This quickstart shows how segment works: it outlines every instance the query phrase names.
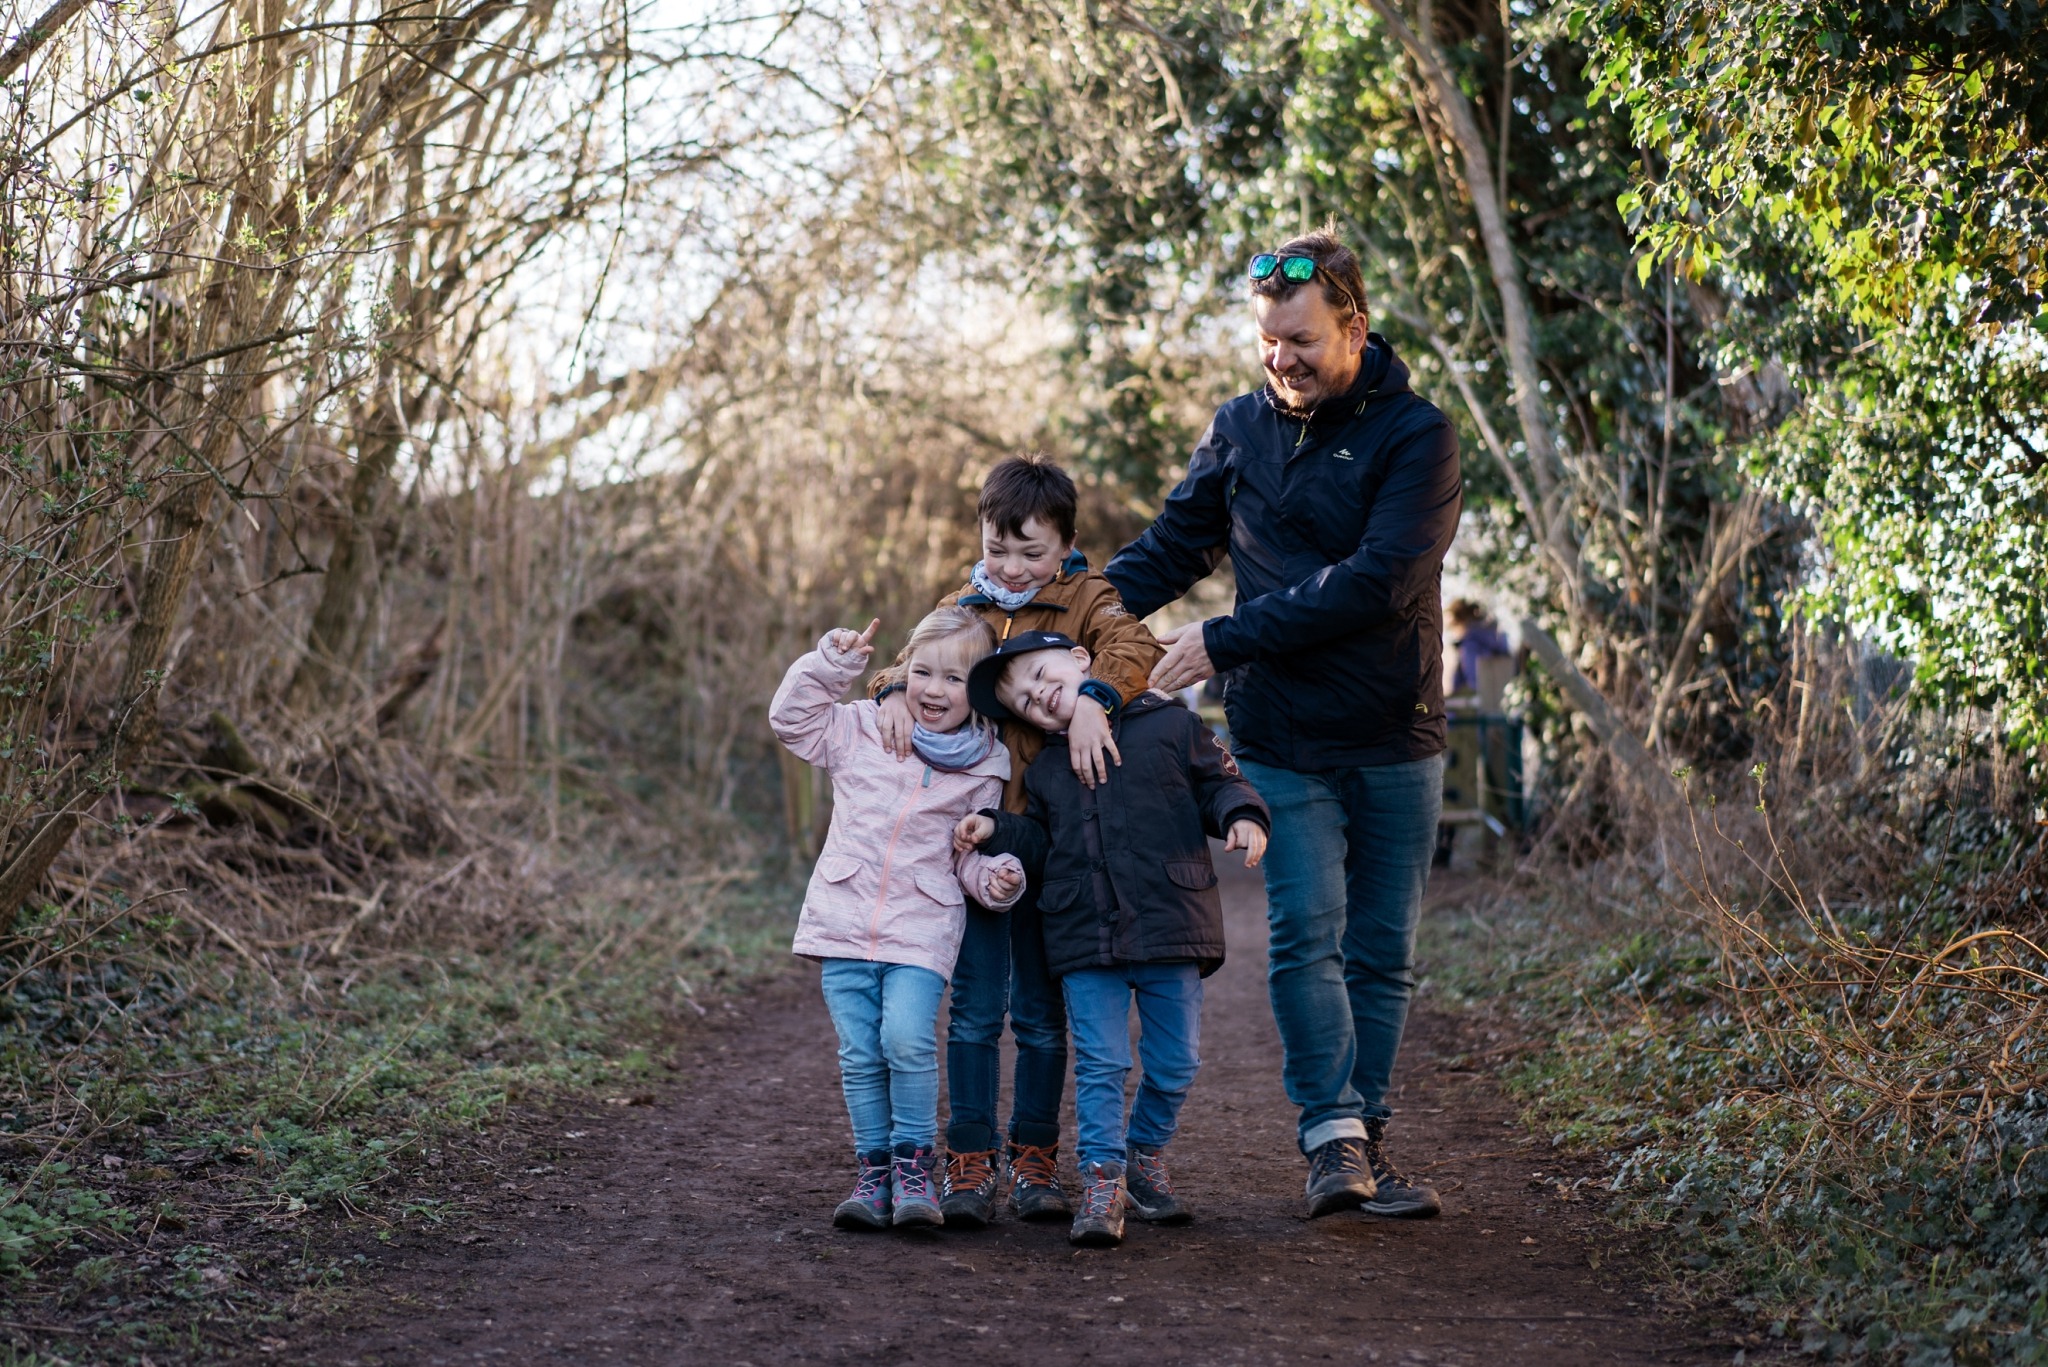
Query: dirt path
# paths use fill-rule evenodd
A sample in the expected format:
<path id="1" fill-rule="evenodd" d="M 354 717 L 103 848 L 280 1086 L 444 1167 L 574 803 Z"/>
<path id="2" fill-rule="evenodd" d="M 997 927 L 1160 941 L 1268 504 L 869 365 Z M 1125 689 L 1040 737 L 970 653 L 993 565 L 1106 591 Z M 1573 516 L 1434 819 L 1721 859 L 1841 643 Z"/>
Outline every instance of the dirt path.
<path id="1" fill-rule="evenodd" d="M 351 1322 L 301 1337 L 292 1349 L 343 1365 L 561 1361 L 668 1364 L 895 1363 L 1281 1363 L 1726 1363 L 1735 1347 L 1658 1310 L 1631 1282 L 1629 1261 L 1580 1202 L 1558 1203 L 1548 1147 L 1523 1134 L 1485 1076 L 1462 1068 L 1460 1025 L 1423 1007 L 1401 1064 L 1397 1158 L 1429 1173 L 1447 1195 L 1443 1219 L 1412 1224 L 1338 1215 L 1312 1224 L 1300 1217 L 1302 1169 L 1278 1075 L 1278 1040 L 1264 997 L 1263 891 L 1243 873 L 1227 876 L 1232 960 L 1210 981 L 1201 1072 L 1175 1148 L 1177 1181 L 1198 1209 L 1198 1223 L 1177 1231 L 1134 1224 L 1121 1250 L 1076 1253 L 1060 1228 L 1003 1221 L 988 1231 L 859 1236 L 832 1231 L 828 1215 L 851 1177 L 828 1023 L 809 971 L 771 985 L 728 1022 L 694 1036 L 678 1057 L 678 1084 L 646 1107 L 594 1107 L 557 1117 L 559 1136 L 504 1167 L 484 1213 L 460 1239 L 402 1236 L 380 1254 L 382 1278 Z"/>

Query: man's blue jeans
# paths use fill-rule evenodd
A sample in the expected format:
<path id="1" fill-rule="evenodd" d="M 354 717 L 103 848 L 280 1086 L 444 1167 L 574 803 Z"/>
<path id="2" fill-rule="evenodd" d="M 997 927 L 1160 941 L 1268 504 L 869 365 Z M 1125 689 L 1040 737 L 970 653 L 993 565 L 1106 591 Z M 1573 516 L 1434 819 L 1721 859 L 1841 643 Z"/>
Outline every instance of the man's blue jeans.
<path id="1" fill-rule="evenodd" d="M 1061 978 L 1076 1058 L 1077 1159 L 1083 1164 L 1127 1161 L 1127 1143 L 1155 1149 L 1164 1145 L 1176 1134 L 1179 1114 L 1199 1067 L 1200 1012 L 1203 994 L 1198 965 L 1192 962 L 1126 963 L 1076 970 Z M 1126 1127 L 1124 1110 L 1125 1084 L 1132 1062 L 1128 1015 L 1135 997 L 1140 1023 L 1141 1082 Z"/>
<path id="2" fill-rule="evenodd" d="M 946 979 L 925 967 L 831 958 L 821 964 L 821 987 L 839 1042 L 838 1060 L 857 1153 L 866 1155 L 907 1142 L 923 1148 L 935 1144 L 937 1097 L 936 1017 Z"/>
<path id="3" fill-rule="evenodd" d="M 1304 1153 L 1334 1138 L 1364 1136 L 1364 1119 L 1391 1116 L 1386 1098 L 1414 987 L 1413 944 L 1442 806 L 1443 758 L 1439 756 L 1405 763 L 1310 773 L 1239 760 L 1243 772 L 1272 810 L 1272 830 L 1264 864 L 1269 907 L 1269 992 L 1284 1051 L 1283 1080 L 1288 1097 L 1299 1109 L 1298 1135 Z"/>
<path id="4" fill-rule="evenodd" d="M 1001 1033 L 1007 1016 L 1017 1043 L 1009 1140 L 1024 1144 L 1049 1147 L 1059 1143 L 1059 1110 L 1067 1066 L 1067 1021 L 1059 987 L 1048 971 L 1035 895 L 1030 895 L 1009 913 L 991 913 L 969 900 L 965 929 L 951 987 L 947 1049 L 949 1112 L 947 1144 L 952 1152 L 978 1152 L 996 1148 Z"/>

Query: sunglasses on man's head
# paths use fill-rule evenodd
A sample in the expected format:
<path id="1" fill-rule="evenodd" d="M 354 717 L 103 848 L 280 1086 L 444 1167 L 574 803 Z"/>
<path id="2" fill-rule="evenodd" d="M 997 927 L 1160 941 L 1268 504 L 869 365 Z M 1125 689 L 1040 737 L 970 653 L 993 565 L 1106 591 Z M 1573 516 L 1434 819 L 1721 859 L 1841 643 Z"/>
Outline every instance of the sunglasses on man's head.
<path id="1" fill-rule="evenodd" d="M 1271 253 L 1260 253 L 1251 258 L 1248 269 L 1248 278 L 1254 282 L 1263 282 L 1278 272 L 1285 280 L 1297 284 L 1305 283 L 1314 278 L 1319 264 L 1311 257 L 1304 255 L 1279 255 Z M 1343 281 L 1325 271 L 1323 276 L 1337 286 L 1354 309 L 1358 309 L 1358 303 L 1351 290 Z"/>
<path id="2" fill-rule="evenodd" d="M 1260 253 L 1251 258 L 1248 270 L 1249 278 L 1256 282 L 1267 280 L 1277 271 L 1287 280 L 1296 283 L 1304 283 L 1313 278 L 1317 265 L 1313 258 L 1301 255 L 1280 256 L 1272 253 Z"/>

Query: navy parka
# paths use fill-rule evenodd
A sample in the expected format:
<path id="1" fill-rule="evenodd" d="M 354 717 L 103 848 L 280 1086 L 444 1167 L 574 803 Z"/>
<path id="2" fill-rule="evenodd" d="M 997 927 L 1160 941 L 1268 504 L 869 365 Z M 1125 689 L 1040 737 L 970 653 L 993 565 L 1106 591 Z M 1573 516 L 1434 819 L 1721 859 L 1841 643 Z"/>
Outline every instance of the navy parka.
<path id="1" fill-rule="evenodd" d="M 1446 747 L 1442 668 L 1441 565 L 1460 521 L 1462 486 L 1455 430 L 1441 411 L 1409 390 L 1409 373 L 1382 335 L 1372 333 L 1355 384 L 1302 418 L 1279 409 L 1267 387 L 1221 407 L 1190 458 L 1188 471 L 1149 530 L 1112 559 L 1105 571 L 1131 613 L 1142 617 L 1179 598 L 1209 572 L 1227 547 L 1237 583 L 1234 613 L 1206 622 L 1203 640 L 1218 674 L 1223 676 L 1233 751 L 1245 759 L 1305 772 L 1406 762 L 1436 755 Z"/>

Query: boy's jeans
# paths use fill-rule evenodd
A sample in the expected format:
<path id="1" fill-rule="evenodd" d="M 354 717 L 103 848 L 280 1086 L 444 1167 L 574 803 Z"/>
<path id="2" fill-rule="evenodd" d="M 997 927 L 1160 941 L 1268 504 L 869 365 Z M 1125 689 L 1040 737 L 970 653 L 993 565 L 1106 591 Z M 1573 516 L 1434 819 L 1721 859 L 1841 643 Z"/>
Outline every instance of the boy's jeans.
<path id="1" fill-rule="evenodd" d="M 946 979 L 924 967 L 832 958 L 822 962 L 821 986 L 840 1044 L 838 1053 L 844 1095 L 852 1125 L 856 1152 L 864 1155 L 908 1142 L 923 1148 L 935 1144 L 937 1091 L 936 1016 Z"/>
<path id="2" fill-rule="evenodd" d="M 1199 1030 L 1203 987 L 1197 963 L 1126 963 L 1071 971 L 1061 979 L 1075 1047 L 1077 1149 L 1080 1164 L 1127 1161 L 1127 1143 L 1155 1149 L 1166 1144 L 1177 1131 L 1178 1116 L 1199 1067 Z M 1141 1080 L 1126 1128 L 1124 1113 L 1125 1082 L 1132 1063 L 1128 1015 L 1135 996 L 1140 1022 Z"/>
<path id="3" fill-rule="evenodd" d="M 949 1109 L 947 1144 L 952 1153 L 995 1149 L 1002 1027 L 1007 1015 L 1017 1044 L 1009 1140 L 1029 1145 L 1052 1146 L 1059 1142 L 1059 1108 L 1067 1067 L 1066 1016 L 1059 989 L 1048 971 L 1035 896 L 1029 895 L 1009 913 L 992 913 L 969 900 L 963 939 L 952 982 L 947 1050 Z"/>
<path id="4" fill-rule="evenodd" d="M 1269 992 L 1284 1051 L 1283 1079 L 1288 1098 L 1300 1109 L 1298 1140 L 1305 1153 L 1336 1137 L 1363 1137 L 1365 1118 L 1391 1116 L 1386 1098 L 1414 986 L 1413 943 L 1442 805 L 1443 757 L 1307 774 L 1239 759 L 1242 770 L 1272 811 L 1272 831 L 1264 862 L 1270 930 Z"/>

